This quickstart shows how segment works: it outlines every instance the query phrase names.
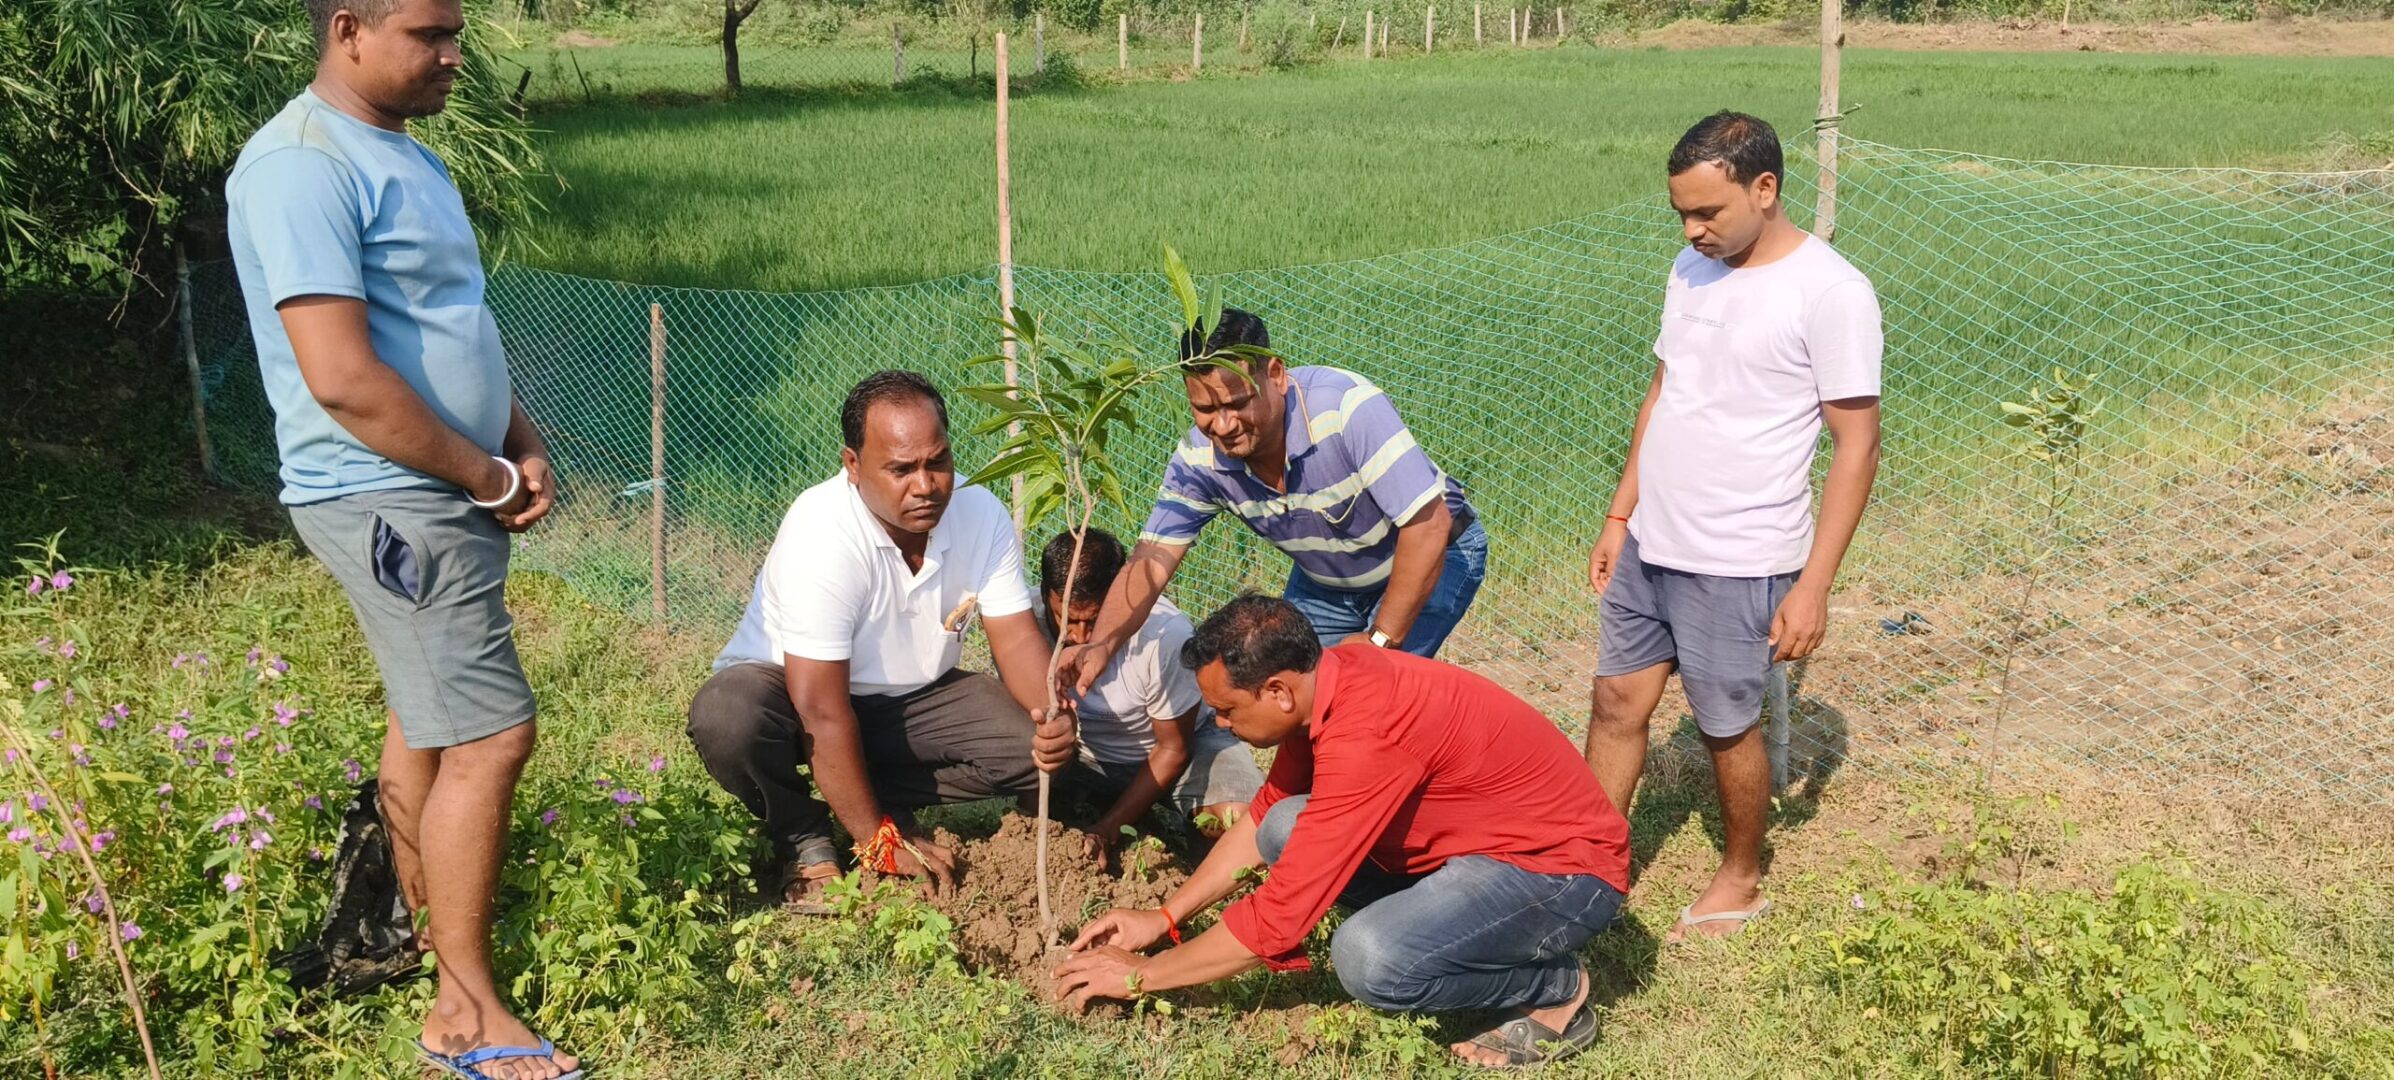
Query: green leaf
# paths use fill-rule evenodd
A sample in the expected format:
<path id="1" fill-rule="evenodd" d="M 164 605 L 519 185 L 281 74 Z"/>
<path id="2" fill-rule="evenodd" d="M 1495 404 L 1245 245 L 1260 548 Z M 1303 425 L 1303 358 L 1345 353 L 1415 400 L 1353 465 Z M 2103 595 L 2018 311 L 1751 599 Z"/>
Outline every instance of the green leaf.
<path id="1" fill-rule="evenodd" d="M 1179 302 L 1183 315 L 1182 330 L 1197 328 L 1200 315 L 1199 303 L 1193 280 L 1185 262 L 1177 251 L 1168 244 L 1163 248 L 1165 271 L 1171 290 Z"/>

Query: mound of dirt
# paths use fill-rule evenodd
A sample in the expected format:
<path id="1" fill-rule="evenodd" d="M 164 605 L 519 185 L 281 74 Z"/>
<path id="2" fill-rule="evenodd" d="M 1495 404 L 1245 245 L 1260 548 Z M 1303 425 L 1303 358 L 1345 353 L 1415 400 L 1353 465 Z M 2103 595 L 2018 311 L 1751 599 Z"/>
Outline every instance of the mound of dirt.
<path id="1" fill-rule="evenodd" d="M 935 838 L 957 854 L 960 874 L 957 890 L 931 902 L 955 922 L 960 955 L 972 969 L 1010 977 L 1042 993 L 1050 986 L 1049 973 L 1063 955 L 1059 949 L 1052 956 L 1039 926 L 1035 852 L 1037 835 L 1030 818 L 1009 813 L 995 834 L 985 839 L 960 840 L 942 830 Z M 1049 821 L 1050 902 L 1066 941 L 1089 919 L 1110 907 L 1155 908 L 1188 878 L 1186 870 L 1172 853 L 1148 847 L 1123 852 L 1123 872 L 1111 876 L 1081 857 L 1083 832 Z"/>

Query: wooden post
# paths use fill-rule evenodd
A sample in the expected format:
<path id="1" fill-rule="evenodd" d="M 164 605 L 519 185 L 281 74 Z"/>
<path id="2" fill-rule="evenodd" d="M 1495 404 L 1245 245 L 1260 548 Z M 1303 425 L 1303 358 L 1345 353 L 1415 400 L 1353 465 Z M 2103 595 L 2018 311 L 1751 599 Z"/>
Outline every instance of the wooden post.
<path id="1" fill-rule="evenodd" d="M 1343 35 L 1347 20 L 1343 15 L 1334 33 L 1334 39 L 1331 45 L 1331 51 L 1336 52 L 1343 44 Z"/>
<path id="2" fill-rule="evenodd" d="M 203 380 L 196 349 L 189 268 L 186 252 L 178 242 L 176 246 L 176 269 L 178 284 L 177 314 L 181 344 L 192 396 L 193 419 L 197 441 L 199 461 L 204 476 L 212 480 L 217 476 L 207 426 Z"/>
<path id="3" fill-rule="evenodd" d="M 1556 29 L 1556 40 L 1559 46 L 1567 36 L 1565 9 L 1559 6 L 1555 9 Z"/>
<path id="4" fill-rule="evenodd" d="M 1391 20 L 1382 20 L 1379 25 L 1379 55 L 1384 58 L 1389 55 L 1388 49 Z"/>
<path id="5" fill-rule="evenodd" d="M 1242 54 L 1249 52 L 1250 36 L 1250 19 L 1248 9 L 1242 7 L 1237 46 L 1237 51 Z"/>
<path id="6" fill-rule="evenodd" d="M 1482 23 L 1482 6 L 1479 2 L 1474 4 L 1473 38 L 1475 49 L 1484 45 Z"/>
<path id="7" fill-rule="evenodd" d="M 1834 241 L 1838 158 L 1838 126 L 1840 122 L 1840 65 L 1843 37 L 1841 0 L 1821 0 L 1821 79 L 1818 121 L 1816 207 L 1813 232 L 1824 241 Z"/>
<path id="8" fill-rule="evenodd" d="M 1363 35 L 1363 55 L 1366 60 L 1371 59 L 1374 30 L 1375 13 L 1367 9 Z"/>
<path id="9" fill-rule="evenodd" d="M 652 503 L 650 536 L 651 546 L 651 610 L 654 618 L 663 619 L 667 616 L 665 525 L 667 494 L 665 471 L 665 417 L 666 401 L 665 358 L 666 338 L 661 304 L 651 303 L 649 337 L 651 377 L 651 475 L 650 480 Z"/>
<path id="10" fill-rule="evenodd" d="M 1128 50 L 1127 13 L 1118 15 L 1118 70 L 1128 72 Z"/>
<path id="11" fill-rule="evenodd" d="M 1426 55 L 1433 50 L 1435 25 L 1435 5 L 1425 6 L 1423 50 Z"/>
<path id="12" fill-rule="evenodd" d="M 1198 12 L 1194 18 L 1192 36 L 1192 72 L 1202 72 L 1202 37 L 1204 17 L 1203 12 Z"/>
<path id="13" fill-rule="evenodd" d="M 892 85 L 896 86 L 903 83 L 905 78 L 905 61 L 903 47 L 902 24 L 893 21 L 893 78 Z"/>
<path id="14" fill-rule="evenodd" d="M 1034 29 L 1035 33 L 1035 74 L 1043 74 L 1045 66 L 1044 31 L 1044 12 L 1035 13 Z"/>
<path id="15" fill-rule="evenodd" d="M 1516 46 L 1520 45 L 1519 16 L 1519 10 L 1515 8 L 1508 8 L 1508 44 Z"/>
<path id="16" fill-rule="evenodd" d="M 995 35 L 996 92 L 996 159 L 998 238 L 998 271 L 1001 311 L 1010 317 L 1015 305 L 1013 246 L 1011 230 L 1008 61 L 1006 35 L 1002 32 Z M 1017 385 L 1017 342 L 1010 332 L 1001 338 L 1001 353 L 1005 357 L 1003 375 L 1008 386 Z M 1021 493 L 1021 477 L 1017 474 L 1012 483 L 1012 503 L 1018 533 L 1022 526 L 1024 509 Z M 1009 425 L 1009 435 L 1019 431 L 1019 425 Z"/>

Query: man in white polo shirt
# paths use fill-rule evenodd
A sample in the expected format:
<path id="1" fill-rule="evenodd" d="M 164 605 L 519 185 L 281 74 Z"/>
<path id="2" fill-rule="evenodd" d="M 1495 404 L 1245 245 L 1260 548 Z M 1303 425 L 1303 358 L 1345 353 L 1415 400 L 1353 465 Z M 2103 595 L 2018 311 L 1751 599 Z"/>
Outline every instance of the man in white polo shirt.
<path id="1" fill-rule="evenodd" d="M 776 851 L 782 900 L 797 910 L 820 912 L 822 886 L 841 872 L 830 826 L 834 816 L 854 839 L 861 864 L 881 872 L 928 877 L 937 890 L 953 884 L 953 855 L 913 829 L 910 811 L 925 805 L 1019 795 L 1035 790 L 1037 769 L 1053 771 L 1072 759 L 1075 744 L 1069 721 L 1044 722 L 1047 645 L 1034 616 L 1012 515 L 997 497 L 981 487 L 956 488 L 944 401 L 929 381 L 909 371 L 883 371 L 860 381 L 843 403 L 843 472 L 801 493 L 784 517 L 740 626 L 690 707 L 689 733 L 711 774 L 759 818 Z M 1001 680 L 957 669 L 965 629 L 977 609 Z M 800 766 L 807 765 L 824 798 L 811 794 Z"/>
<path id="2" fill-rule="evenodd" d="M 1626 467 L 1590 561 L 1590 581 L 1602 595 L 1599 655 L 1585 755 L 1613 804 L 1627 812 L 1648 751 L 1649 720 L 1675 667 L 1715 769 L 1725 836 L 1722 861 L 1709 887 L 1684 908 L 1669 938 L 1732 933 L 1770 907 L 1761 895 L 1762 851 L 1771 793 L 1770 765 L 1757 725 L 1773 663 L 1803 659 L 1824 637 L 1828 594 L 1873 486 L 1878 460 L 1882 330 L 1878 304 L 1868 279 L 1823 241 L 1792 224 L 1781 204 L 1782 150 L 1771 126 L 1752 116 L 1722 111 L 1685 133 L 1668 160 L 1669 192 L 1690 246 L 1675 261 L 1668 284 L 1652 382 L 1636 420 Z M 1811 511 L 1810 466 L 1824 424 L 1833 446 L 1816 532 Z"/>

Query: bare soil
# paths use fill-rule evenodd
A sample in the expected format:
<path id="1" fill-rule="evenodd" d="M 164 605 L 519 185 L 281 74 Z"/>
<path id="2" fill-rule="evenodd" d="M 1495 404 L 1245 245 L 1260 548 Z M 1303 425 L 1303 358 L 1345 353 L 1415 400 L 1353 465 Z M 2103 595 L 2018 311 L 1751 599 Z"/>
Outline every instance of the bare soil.
<path id="1" fill-rule="evenodd" d="M 942 830 L 935 838 L 959 854 L 960 878 L 955 893 L 932 902 L 955 922 L 961 957 L 971 969 L 1008 976 L 1044 995 L 1050 984 L 1049 974 L 1064 954 L 1051 948 L 1040 933 L 1033 820 L 1018 814 L 1007 814 L 997 832 L 984 839 L 960 840 Z M 1187 871 L 1171 853 L 1150 846 L 1125 849 L 1121 874 L 1108 875 L 1080 856 L 1083 832 L 1049 821 L 1050 901 L 1066 943 L 1084 922 L 1111 907 L 1156 908 L 1187 879 Z"/>
<path id="2" fill-rule="evenodd" d="M 1848 47 L 1906 50 L 1999 51 L 2078 51 L 2139 53 L 2344 57 L 2394 57 L 2394 20 L 2348 20 L 2302 17 L 2230 22 L 2209 17 L 2192 21 L 2127 24 L 2079 23 L 2065 29 L 2057 22 L 2032 20 L 1970 21 L 1916 24 L 1852 21 L 1845 24 Z M 1692 19 L 1627 35 L 1629 43 L 1683 49 L 1760 45 L 1810 45 L 1818 42 L 1818 24 L 1808 21 L 1767 24 L 1722 24 Z"/>

